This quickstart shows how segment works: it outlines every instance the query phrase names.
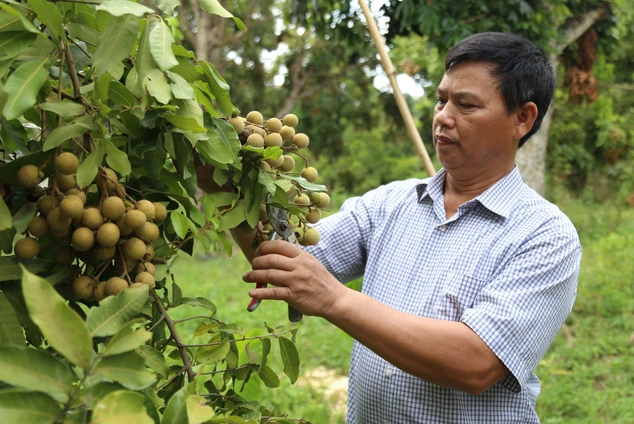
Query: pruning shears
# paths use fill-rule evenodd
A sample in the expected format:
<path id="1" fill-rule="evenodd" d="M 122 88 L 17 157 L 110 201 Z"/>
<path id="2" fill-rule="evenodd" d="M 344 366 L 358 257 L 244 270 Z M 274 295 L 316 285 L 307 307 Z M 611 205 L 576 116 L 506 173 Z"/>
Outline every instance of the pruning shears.
<path id="1" fill-rule="evenodd" d="M 284 240 L 293 244 L 299 247 L 299 243 L 287 219 L 286 213 L 283 209 L 273 206 L 269 201 L 271 200 L 269 195 L 266 208 L 268 217 L 273 229 L 269 232 L 269 240 Z M 298 322 L 302 320 L 303 315 L 292 306 L 288 304 L 288 317 L 290 322 Z M 252 299 L 247 308 L 248 312 L 252 312 L 258 307 L 261 302 L 261 300 Z M 256 283 L 256 288 L 263 288 L 268 285 L 265 283 Z"/>

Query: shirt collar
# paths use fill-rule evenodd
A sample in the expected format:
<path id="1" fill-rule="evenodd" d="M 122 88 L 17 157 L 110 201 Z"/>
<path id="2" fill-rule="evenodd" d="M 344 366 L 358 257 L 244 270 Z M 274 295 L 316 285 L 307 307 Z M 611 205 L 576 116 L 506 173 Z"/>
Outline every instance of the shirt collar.
<path id="1" fill-rule="evenodd" d="M 523 181 L 516 165 L 512 171 L 484 192 L 470 202 L 477 201 L 485 207 L 496 214 L 506 218 L 510 215 L 511 210 L 518 198 L 523 185 Z M 443 198 L 443 189 L 446 176 L 446 170 L 442 167 L 435 176 L 423 179 L 417 187 L 417 191 L 419 203 L 428 195 L 434 202 Z"/>

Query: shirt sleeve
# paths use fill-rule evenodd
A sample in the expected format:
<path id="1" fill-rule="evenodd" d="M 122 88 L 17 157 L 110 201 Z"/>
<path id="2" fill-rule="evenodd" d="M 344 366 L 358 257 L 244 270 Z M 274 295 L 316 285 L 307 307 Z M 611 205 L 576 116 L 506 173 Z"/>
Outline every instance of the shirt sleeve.
<path id="1" fill-rule="evenodd" d="M 502 383 L 510 390 L 517 393 L 534 371 L 571 311 L 575 299 L 581 256 L 581 247 L 574 227 L 564 218 L 554 218 L 520 246 L 512 257 L 490 282 L 479 292 L 472 307 L 466 310 L 461 320 L 475 332 L 503 362 L 515 378 L 505 378 Z"/>

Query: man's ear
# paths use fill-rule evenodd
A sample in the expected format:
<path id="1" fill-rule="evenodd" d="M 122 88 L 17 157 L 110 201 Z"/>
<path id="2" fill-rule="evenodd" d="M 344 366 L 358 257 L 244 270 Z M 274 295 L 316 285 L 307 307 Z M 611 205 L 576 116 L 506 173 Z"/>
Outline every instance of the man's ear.
<path id="1" fill-rule="evenodd" d="M 534 102 L 526 102 L 516 113 L 516 125 L 514 137 L 516 140 L 520 140 L 523 137 L 532 129 L 536 119 L 538 115 L 538 108 Z"/>

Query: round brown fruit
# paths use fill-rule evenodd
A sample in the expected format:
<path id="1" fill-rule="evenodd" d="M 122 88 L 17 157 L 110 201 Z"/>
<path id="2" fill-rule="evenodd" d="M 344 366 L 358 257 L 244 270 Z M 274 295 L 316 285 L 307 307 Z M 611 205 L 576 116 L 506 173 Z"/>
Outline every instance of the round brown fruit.
<path id="1" fill-rule="evenodd" d="M 37 202 L 37 209 L 42 215 L 46 217 L 53 208 L 58 207 L 60 203 L 59 199 L 50 195 L 46 195 L 39 198 Z"/>
<path id="2" fill-rule="evenodd" d="M 14 247 L 14 252 L 17 258 L 21 260 L 28 260 L 32 259 L 38 255 L 40 248 L 39 242 L 32 238 L 27 237 L 19 240 Z"/>
<path id="3" fill-rule="evenodd" d="M 132 234 L 133 230 L 126 222 L 125 215 L 114 223 L 118 226 L 121 236 L 126 236 Z"/>
<path id="4" fill-rule="evenodd" d="M 75 195 L 68 195 L 61 200 L 59 208 L 64 215 L 72 219 L 80 218 L 84 211 L 84 203 L 81 198 Z"/>
<path id="5" fill-rule="evenodd" d="M 91 258 L 96 261 L 100 262 L 109 260 L 113 258 L 116 252 L 116 246 L 105 247 L 98 244 L 95 244 L 90 251 Z"/>
<path id="6" fill-rule="evenodd" d="M 85 227 L 80 227 L 73 232 L 71 239 L 71 244 L 75 251 L 81 252 L 85 252 L 89 250 L 94 246 L 95 240 L 94 234 L 92 229 Z"/>
<path id="7" fill-rule="evenodd" d="M 282 136 L 278 133 L 274 132 L 269 134 L 264 137 L 264 145 L 267 147 L 273 147 L 277 146 L 278 147 L 283 145 L 283 143 Z"/>
<path id="8" fill-rule="evenodd" d="M 249 122 L 257 125 L 261 125 L 263 122 L 263 115 L 258 111 L 250 111 L 246 116 L 246 120 Z"/>
<path id="9" fill-rule="evenodd" d="M 320 193 L 316 193 L 319 194 L 317 201 L 313 201 L 315 207 L 322 209 L 327 207 L 330 203 L 330 196 L 326 193 L 322 192 Z"/>
<path id="10" fill-rule="evenodd" d="M 137 265 L 135 269 L 135 273 L 148 272 L 152 275 L 155 275 L 156 271 L 156 268 L 154 264 L 150 262 L 142 262 Z"/>
<path id="11" fill-rule="evenodd" d="M 266 122 L 265 127 L 271 132 L 275 133 L 279 133 L 282 128 L 282 123 L 280 119 L 276 118 L 269 118 Z"/>
<path id="12" fill-rule="evenodd" d="M 152 243 L 158 239 L 160 233 L 159 229 L 157 225 L 151 222 L 146 222 L 143 226 L 135 230 L 134 231 L 135 235 L 146 243 Z"/>
<path id="13" fill-rule="evenodd" d="M 290 127 L 295 127 L 298 123 L 299 119 L 298 118 L 295 114 L 288 114 L 284 116 L 283 120 L 283 124 Z"/>
<path id="14" fill-rule="evenodd" d="M 252 133 L 254 134 L 249 135 L 246 141 L 246 144 L 252 147 L 259 148 L 265 147 L 264 146 L 264 139 L 262 135 L 256 133 Z"/>
<path id="15" fill-rule="evenodd" d="M 55 169 L 58 173 L 66 175 L 71 175 L 76 173 L 78 169 L 79 165 L 79 161 L 77 157 L 73 153 L 69 152 L 64 152 L 56 157 L 55 162 Z"/>
<path id="16" fill-rule="evenodd" d="M 132 237 L 125 241 L 122 248 L 124 256 L 128 259 L 134 261 L 141 259 L 145 256 L 147 252 L 146 245 L 140 238 Z"/>
<path id="17" fill-rule="evenodd" d="M 95 178 L 95 182 L 96 182 L 100 190 L 104 187 L 104 183 L 107 191 L 114 191 L 118 180 L 116 173 L 112 169 L 106 168 L 102 168 L 97 174 Z"/>
<path id="18" fill-rule="evenodd" d="M 305 168 L 301 171 L 301 176 L 311 183 L 316 181 L 316 180 L 318 176 L 318 172 L 315 167 L 310 166 Z"/>
<path id="19" fill-rule="evenodd" d="M 277 159 L 266 159 L 266 161 L 271 167 L 272 168 L 279 168 L 284 162 L 284 155 L 280 155 Z"/>
<path id="20" fill-rule="evenodd" d="M 113 221 L 117 221 L 125 215 L 125 205 L 122 199 L 116 196 L 111 196 L 104 200 L 101 206 L 101 212 L 104 218 Z"/>
<path id="21" fill-rule="evenodd" d="M 309 144 L 309 138 L 306 134 L 302 133 L 298 133 L 293 136 L 292 141 L 292 142 L 297 148 L 302 149 L 306 148 Z"/>
<path id="22" fill-rule="evenodd" d="M 153 204 L 155 208 L 155 216 L 154 221 L 157 222 L 162 222 L 167 216 L 167 210 L 165 206 L 161 203 L 157 202 L 153 202 Z"/>
<path id="23" fill-rule="evenodd" d="M 310 199 L 307 194 L 301 193 L 294 198 L 294 202 L 295 206 L 302 207 L 307 207 L 310 203 Z"/>
<path id="24" fill-rule="evenodd" d="M 74 261 L 75 257 L 75 252 L 71 247 L 57 246 L 54 251 L 52 259 L 54 264 L 62 266 L 69 265 Z"/>
<path id="25" fill-rule="evenodd" d="M 50 231 L 53 232 L 64 229 L 70 227 L 72 219 L 68 217 L 63 214 L 59 207 L 55 207 L 48 213 L 47 218 L 47 222 L 49 226 Z"/>
<path id="26" fill-rule="evenodd" d="M 244 119 L 241 117 L 235 116 L 237 117 L 233 117 L 228 120 L 228 123 L 233 126 L 236 132 L 236 133 L 241 134 L 245 127 Z"/>
<path id="27" fill-rule="evenodd" d="M 56 174 L 57 180 L 58 189 L 63 192 L 65 192 L 73 188 L 77 187 L 76 179 L 74 175 L 73 175 Z"/>
<path id="28" fill-rule="evenodd" d="M 30 189 L 34 188 L 40 183 L 41 179 L 39 175 L 39 169 L 34 165 L 29 164 L 21 166 L 17 173 L 17 178 L 19 185 L 25 188 Z"/>
<path id="29" fill-rule="evenodd" d="M 283 126 L 281 130 L 280 131 L 280 135 L 284 141 L 288 141 L 292 139 L 295 134 L 295 129 L 289 126 Z"/>
<path id="30" fill-rule="evenodd" d="M 150 273 L 145 271 L 137 274 L 135 278 L 135 282 L 140 282 L 144 284 L 148 285 L 149 289 L 154 289 L 155 285 L 155 280 L 154 276 Z"/>
<path id="31" fill-rule="evenodd" d="M 116 245 L 120 238 L 120 231 L 116 224 L 109 222 L 104 224 L 97 230 L 96 239 L 97 243 L 104 247 L 112 247 Z"/>
<path id="32" fill-rule="evenodd" d="M 39 215 L 32 218 L 27 227 L 29 232 L 33 237 L 40 238 L 46 236 L 49 232 L 49 227 L 47 222 L 45 218 Z"/>
<path id="33" fill-rule="evenodd" d="M 292 156 L 284 155 L 284 159 L 283 163 L 280 167 L 280 170 L 284 172 L 290 172 L 294 169 L 295 165 L 295 161 L 293 157 Z"/>
<path id="34" fill-rule="evenodd" d="M 71 189 L 65 192 L 66 197 L 67 196 L 70 195 L 74 195 L 80 198 L 85 205 L 86 199 L 87 201 L 86 195 L 82 190 L 75 188 L 71 188 Z"/>
<path id="35" fill-rule="evenodd" d="M 142 259 L 147 262 L 151 261 L 154 257 L 154 249 L 151 245 L 147 244 L 146 247 L 146 253 L 143 257 Z"/>
<path id="36" fill-rule="evenodd" d="M 304 232 L 302 240 L 300 243 L 304 246 L 309 246 L 316 245 L 320 240 L 320 235 L 319 231 L 315 228 L 313 227 L 309 227 L 304 230 Z"/>
<path id="37" fill-rule="evenodd" d="M 71 289 L 73 298 L 76 299 L 86 300 L 90 299 L 93 295 L 96 284 L 92 278 L 87 276 L 80 276 L 73 280 Z"/>
<path id="38" fill-rule="evenodd" d="M 104 222 L 104 218 L 100 210 L 95 207 L 90 207 L 85 209 L 83 214 L 81 217 L 81 224 L 84 226 L 93 230 L 97 230 Z"/>
<path id="39" fill-rule="evenodd" d="M 312 209 L 306 214 L 305 218 L 308 223 L 314 224 L 318 222 L 321 218 L 321 213 L 319 209 Z"/>
<path id="40" fill-rule="evenodd" d="M 137 203 L 136 208 L 144 213 L 146 217 L 146 220 L 149 222 L 153 221 L 155 217 L 155 208 L 152 202 L 144 199 L 142 200 L 141 200 Z"/>
<path id="41" fill-rule="evenodd" d="M 128 283 L 125 279 L 118 277 L 113 277 L 106 281 L 105 292 L 107 296 L 115 296 L 128 287 Z"/>
<path id="42" fill-rule="evenodd" d="M 105 298 L 107 297 L 106 291 L 107 281 L 102 281 L 97 284 L 93 292 L 93 296 L 88 300 L 99 302 Z"/>
<path id="43" fill-rule="evenodd" d="M 143 226 L 144 226 L 147 221 L 146 215 L 143 211 L 134 209 L 136 210 L 129 210 L 125 215 L 125 224 L 129 227 L 134 230 Z"/>

